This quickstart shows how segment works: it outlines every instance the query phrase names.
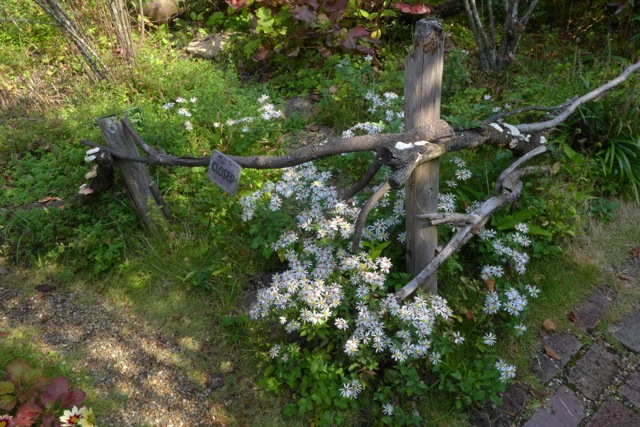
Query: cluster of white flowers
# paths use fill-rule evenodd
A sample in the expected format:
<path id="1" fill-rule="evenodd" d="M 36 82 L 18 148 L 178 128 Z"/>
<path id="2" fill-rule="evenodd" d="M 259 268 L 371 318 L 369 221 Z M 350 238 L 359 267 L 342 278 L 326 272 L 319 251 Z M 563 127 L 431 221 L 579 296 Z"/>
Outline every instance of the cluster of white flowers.
<path id="1" fill-rule="evenodd" d="M 450 213 L 455 212 L 455 202 L 456 196 L 451 193 L 439 193 L 438 196 L 438 209 L 445 212 Z"/>
<path id="2" fill-rule="evenodd" d="M 311 163 L 286 170 L 278 183 L 265 183 L 261 189 L 242 198 L 243 219 L 250 221 L 259 205 L 272 210 L 295 207 L 301 212 L 296 216 L 296 229 L 283 231 L 271 248 L 280 252 L 288 264 L 288 270 L 274 275 L 270 287 L 259 290 L 256 304 L 251 309 L 250 316 L 255 319 L 276 315 L 289 333 L 297 332 L 302 326 L 319 325 L 332 322 L 339 331 L 353 331 L 345 341 L 343 350 L 349 356 L 355 356 L 365 347 L 373 348 L 376 353 L 388 352 L 397 363 L 427 355 L 431 346 L 430 336 L 433 332 L 438 318 L 448 320 L 453 315 L 445 299 L 436 295 L 416 296 L 411 300 L 401 302 L 385 289 L 386 276 L 392 267 L 390 260 L 384 257 L 370 258 L 366 253 L 352 254 L 339 245 L 349 245 L 358 209 L 339 200 L 335 188 L 329 185 L 330 173 L 318 171 Z M 399 197 L 394 203 L 390 218 L 375 221 L 364 228 L 363 237 L 376 241 L 387 240 L 390 227 L 399 223 L 404 212 L 403 198 Z M 357 308 L 353 318 L 338 317 L 338 312 L 343 312 L 345 293 L 351 294 Z M 401 331 L 392 337 L 388 325 L 403 325 Z M 273 347 L 270 357 L 278 357 L 280 347 Z M 382 199 L 381 205 L 388 205 L 391 201 Z M 457 339 L 460 343 L 465 339 L 458 334 Z"/>
<path id="3" fill-rule="evenodd" d="M 485 280 L 491 278 L 498 278 L 503 276 L 504 275 L 504 271 L 502 267 L 501 266 L 497 266 L 485 265 L 482 269 L 481 274 L 481 278 Z"/>
<path id="4" fill-rule="evenodd" d="M 384 112 L 384 121 L 389 124 L 399 119 L 404 119 L 404 111 L 398 111 L 393 108 L 397 102 L 393 102 L 400 99 L 398 95 L 393 92 L 389 92 L 379 95 L 372 91 L 368 91 L 364 98 L 372 104 L 367 111 L 373 114 L 380 110 Z M 358 123 L 342 133 L 342 138 L 350 138 L 361 133 L 370 134 L 378 134 L 386 131 L 386 125 L 382 122 L 370 122 Z"/>
<path id="5" fill-rule="evenodd" d="M 371 102 L 371 107 L 367 110 L 373 114 L 379 109 L 386 109 L 392 106 L 395 100 L 399 99 L 399 97 L 396 93 L 392 92 L 386 92 L 381 96 L 372 91 L 370 91 L 365 95 L 365 99 Z"/>
<path id="6" fill-rule="evenodd" d="M 340 393 L 343 397 L 351 399 L 356 399 L 359 394 L 362 390 L 362 385 L 359 380 L 353 379 L 348 382 L 343 383 L 343 387 L 340 389 Z"/>
<path id="7" fill-rule="evenodd" d="M 243 125 L 241 129 L 243 133 L 249 132 L 248 124 L 253 122 L 258 118 L 268 121 L 278 118 L 283 118 L 284 114 L 282 110 L 277 110 L 275 106 L 269 102 L 271 97 L 263 93 L 257 100 L 260 105 L 258 109 L 258 117 L 248 116 L 237 119 L 226 119 L 226 126 L 234 126 L 239 124 Z M 214 123 L 214 127 L 221 127 L 219 122 Z"/>
<path id="8" fill-rule="evenodd" d="M 186 104 L 187 100 L 181 97 L 175 98 L 175 102 L 170 102 L 166 103 L 161 107 L 165 110 L 169 110 L 176 106 L 176 104 Z M 192 117 L 192 113 L 186 107 L 181 107 L 177 110 L 177 114 L 184 117 L 188 119 L 188 118 Z M 193 123 L 189 120 L 185 120 L 183 124 L 187 131 L 191 131 L 193 128 Z M 190 103 L 194 104 L 198 101 L 196 97 L 192 97 L 189 101 Z"/>
<path id="9" fill-rule="evenodd" d="M 502 257 L 501 261 L 512 265 L 518 274 L 524 274 L 526 270 L 526 265 L 529 259 L 528 254 L 506 246 L 504 242 L 510 242 L 524 247 L 529 245 L 530 241 L 526 234 L 529 230 L 526 224 L 520 223 L 515 226 L 516 231 L 508 235 L 503 239 L 497 238 L 497 234 L 494 230 L 486 229 L 481 230 L 478 234 L 481 240 L 489 242 L 498 256 Z M 527 284 L 524 288 L 525 293 L 509 285 L 501 294 L 494 288 L 486 294 L 483 308 L 483 312 L 490 315 L 498 313 L 501 309 L 513 316 L 520 316 L 528 304 L 528 298 L 537 298 L 540 294 L 540 288 Z M 486 280 L 501 278 L 505 273 L 502 266 L 486 265 L 481 269 L 481 277 Z M 526 326 L 521 323 L 513 327 L 516 335 L 522 335 L 526 330 Z"/>
<path id="10" fill-rule="evenodd" d="M 384 124 L 380 123 L 368 122 L 364 122 L 362 123 L 358 123 L 350 128 L 342 132 L 342 138 L 350 138 L 356 135 L 361 131 L 367 134 L 378 134 L 383 133 L 385 129 Z"/>
<path id="11" fill-rule="evenodd" d="M 499 358 L 495 365 L 500 374 L 500 380 L 505 383 L 509 379 L 515 378 L 516 374 L 516 367 L 512 365 L 507 364 L 506 362 Z"/>

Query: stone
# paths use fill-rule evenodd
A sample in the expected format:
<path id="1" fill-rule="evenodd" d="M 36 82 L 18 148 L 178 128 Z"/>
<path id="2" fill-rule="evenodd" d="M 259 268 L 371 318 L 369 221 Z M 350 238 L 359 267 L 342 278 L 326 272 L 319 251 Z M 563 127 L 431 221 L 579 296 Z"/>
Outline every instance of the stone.
<path id="1" fill-rule="evenodd" d="M 585 409 L 580 399 L 569 389 L 565 386 L 561 386 L 554 395 L 550 399 L 547 408 L 541 408 L 521 427 L 577 427 L 586 415 Z"/>
<path id="2" fill-rule="evenodd" d="M 546 383 L 557 374 L 582 347 L 582 343 L 571 333 L 566 332 L 545 336 L 541 341 L 541 347 L 537 353 L 533 362 L 532 370 L 536 376 L 541 382 Z M 544 350 L 545 344 L 561 357 L 561 360 L 554 360 L 547 355 Z"/>
<path id="3" fill-rule="evenodd" d="M 606 309 L 611 306 L 612 302 L 615 301 L 615 294 L 610 295 L 606 295 L 601 291 L 597 291 L 587 299 L 579 304 L 574 310 L 574 311 L 578 318 L 577 326 L 584 331 L 592 331 L 599 323 L 605 310 Z"/>
<path id="4" fill-rule="evenodd" d="M 184 8 L 180 1 L 176 0 L 154 0 L 146 3 L 143 7 L 143 14 L 150 22 L 157 23 L 167 23 L 184 11 Z"/>
<path id="5" fill-rule="evenodd" d="M 569 370 L 567 377 L 568 382 L 573 385 L 587 398 L 594 400 L 604 391 L 605 387 L 611 383 L 618 370 L 619 357 L 605 349 L 601 344 L 593 344 L 579 361 L 573 366 Z"/>
<path id="6" fill-rule="evenodd" d="M 293 98 L 287 99 L 284 104 L 285 113 L 288 117 L 294 114 L 299 114 L 304 117 L 308 118 L 314 115 L 316 111 L 316 108 L 312 102 L 306 98 L 301 96 L 298 96 Z"/>
<path id="7" fill-rule="evenodd" d="M 202 38 L 196 38 L 192 40 L 186 48 L 187 52 L 195 56 L 210 60 L 219 60 L 224 49 L 232 34 L 226 33 L 219 34 L 215 34 L 206 36 Z"/>
<path id="8" fill-rule="evenodd" d="M 640 415 L 636 414 L 633 410 L 627 407 L 619 401 L 609 399 L 601 406 L 593 417 L 588 422 L 585 427 L 636 427 L 640 426 Z"/>
<path id="9" fill-rule="evenodd" d="M 622 398 L 626 399 L 639 409 L 640 407 L 640 368 L 637 368 L 635 372 L 632 373 L 625 383 L 619 388 L 618 393 Z"/>
<path id="10" fill-rule="evenodd" d="M 620 324 L 611 326 L 610 331 L 619 342 L 627 348 L 635 352 L 640 352 L 640 314 L 636 308 L 622 318 Z"/>

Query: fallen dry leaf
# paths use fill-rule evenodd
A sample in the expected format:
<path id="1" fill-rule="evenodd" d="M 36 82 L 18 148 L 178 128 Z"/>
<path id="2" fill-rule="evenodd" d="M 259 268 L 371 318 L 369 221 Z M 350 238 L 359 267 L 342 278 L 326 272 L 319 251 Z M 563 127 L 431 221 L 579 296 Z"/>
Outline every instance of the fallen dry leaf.
<path id="1" fill-rule="evenodd" d="M 472 320 L 474 320 L 474 317 L 472 311 L 468 309 L 465 314 L 467 319 Z"/>
<path id="2" fill-rule="evenodd" d="M 639 247 L 635 247 L 631 249 L 631 259 L 634 260 L 638 260 L 640 257 L 640 249 Z"/>
<path id="3" fill-rule="evenodd" d="M 9 333 L 4 331 L 0 331 L 0 339 L 2 339 L 10 335 L 9 334 Z"/>
<path id="4" fill-rule="evenodd" d="M 511 417 L 515 417 L 519 414 L 518 413 L 512 410 L 504 410 L 504 414 L 505 414 Z"/>
<path id="5" fill-rule="evenodd" d="M 573 311 L 569 311 L 568 315 L 568 319 L 572 322 L 575 323 L 579 323 L 579 318 L 575 312 Z"/>
<path id="6" fill-rule="evenodd" d="M 556 360 L 560 360 L 563 358 L 555 352 L 552 348 L 546 345 L 544 345 L 544 348 L 546 355 Z"/>
<path id="7" fill-rule="evenodd" d="M 618 276 L 620 280 L 628 282 L 631 282 L 632 278 L 631 277 L 627 275 L 622 274 Z"/>
<path id="8" fill-rule="evenodd" d="M 39 285 L 35 286 L 35 289 L 43 293 L 45 293 L 53 291 L 56 287 L 55 285 L 45 284 L 41 284 L 43 285 Z"/>
<path id="9" fill-rule="evenodd" d="M 48 196 L 40 200 L 38 200 L 38 203 L 46 203 L 52 201 L 58 201 L 62 200 L 62 199 L 58 197 Z"/>
<path id="10" fill-rule="evenodd" d="M 530 391 L 532 395 L 533 396 L 538 399 L 542 399 L 548 396 L 548 392 L 544 391 L 545 390 L 540 390 L 533 388 L 531 388 Z"/>
<path id="11" fill-rule="evenodd" d="M 545 319 L 543 323 L 543 327 L 544 329 L 547 333 L 554 332 L 556 329 L 555 325 L 553 321 L 549 319 Z"/>
<path id="12" fill-rule="evenodd" d="M 484 280 L 484 282 L 486 287 L 489 292 L 493 292 L 495 288 L 495 285 L 496 281 L 492 279 L 488 278 Z"/>

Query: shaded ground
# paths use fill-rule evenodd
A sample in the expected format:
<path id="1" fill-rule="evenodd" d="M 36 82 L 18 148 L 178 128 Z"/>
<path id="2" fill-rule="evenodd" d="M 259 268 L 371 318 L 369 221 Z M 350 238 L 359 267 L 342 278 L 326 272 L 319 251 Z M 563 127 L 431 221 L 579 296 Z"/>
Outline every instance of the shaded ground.
<path id="1" fill-rule="evenodd" d="M 259 396 L 259 391 L 253 380 L 235 375 L 233 358 L 229 361 L 229 355 L 218 355 L 214 347 L 191 342 L 187 339 L 166 334 L 156 329 L 125 307 L 114 307 L 105 302 L 95 301 L 95 295 L 73 293 L 57 288 L 45 294 L 20 286 L 20 274 L 3 268 L 0 272 L 0 331 L 9 335 L 0 339 L 0 347 L 21 346 L 27 343 L 40 353 L 73 360 L 72 372 L 93 384 L 93 401 L 109 401 L 113 407 L 96 409 L 99 425 L 112 426 L 126 425 L 131 426 L 203 426 L 252 425 L 248 417 L 269 403 Z M 243 395 L 234 397 L 239 389 Z"/>

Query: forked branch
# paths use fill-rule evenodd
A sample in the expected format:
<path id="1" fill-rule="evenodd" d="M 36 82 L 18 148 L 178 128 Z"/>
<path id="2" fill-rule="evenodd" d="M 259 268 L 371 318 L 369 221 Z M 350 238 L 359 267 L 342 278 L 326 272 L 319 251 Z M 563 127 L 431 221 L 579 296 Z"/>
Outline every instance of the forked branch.
<path id="1" fill-rule="evenodd" d="M 488 199 L 478 208 L 469 214 L 435 214 L 421 215 L 421 218 L 430 219 L 433 225 L 434 220 L 440 223 L 464 224 L 461 228 L 430 263 L 396 294 L 397 300 L 404 300 L 419 288 L 421 284 L 437 271 L 440 266 L 452 255 L 468 242 L 485 224 L 493 213 L 520 197 L 523 185 L 520 179 L 526 175 L 543 172 L 551 170 L 546 166 L 532 166 L 524 168 L 513 168 L 509 174 L 503 177 L 502 183 L 498 194 Z M 535 154 L 540 154 L 545 151 L 543 146 Z"/>

